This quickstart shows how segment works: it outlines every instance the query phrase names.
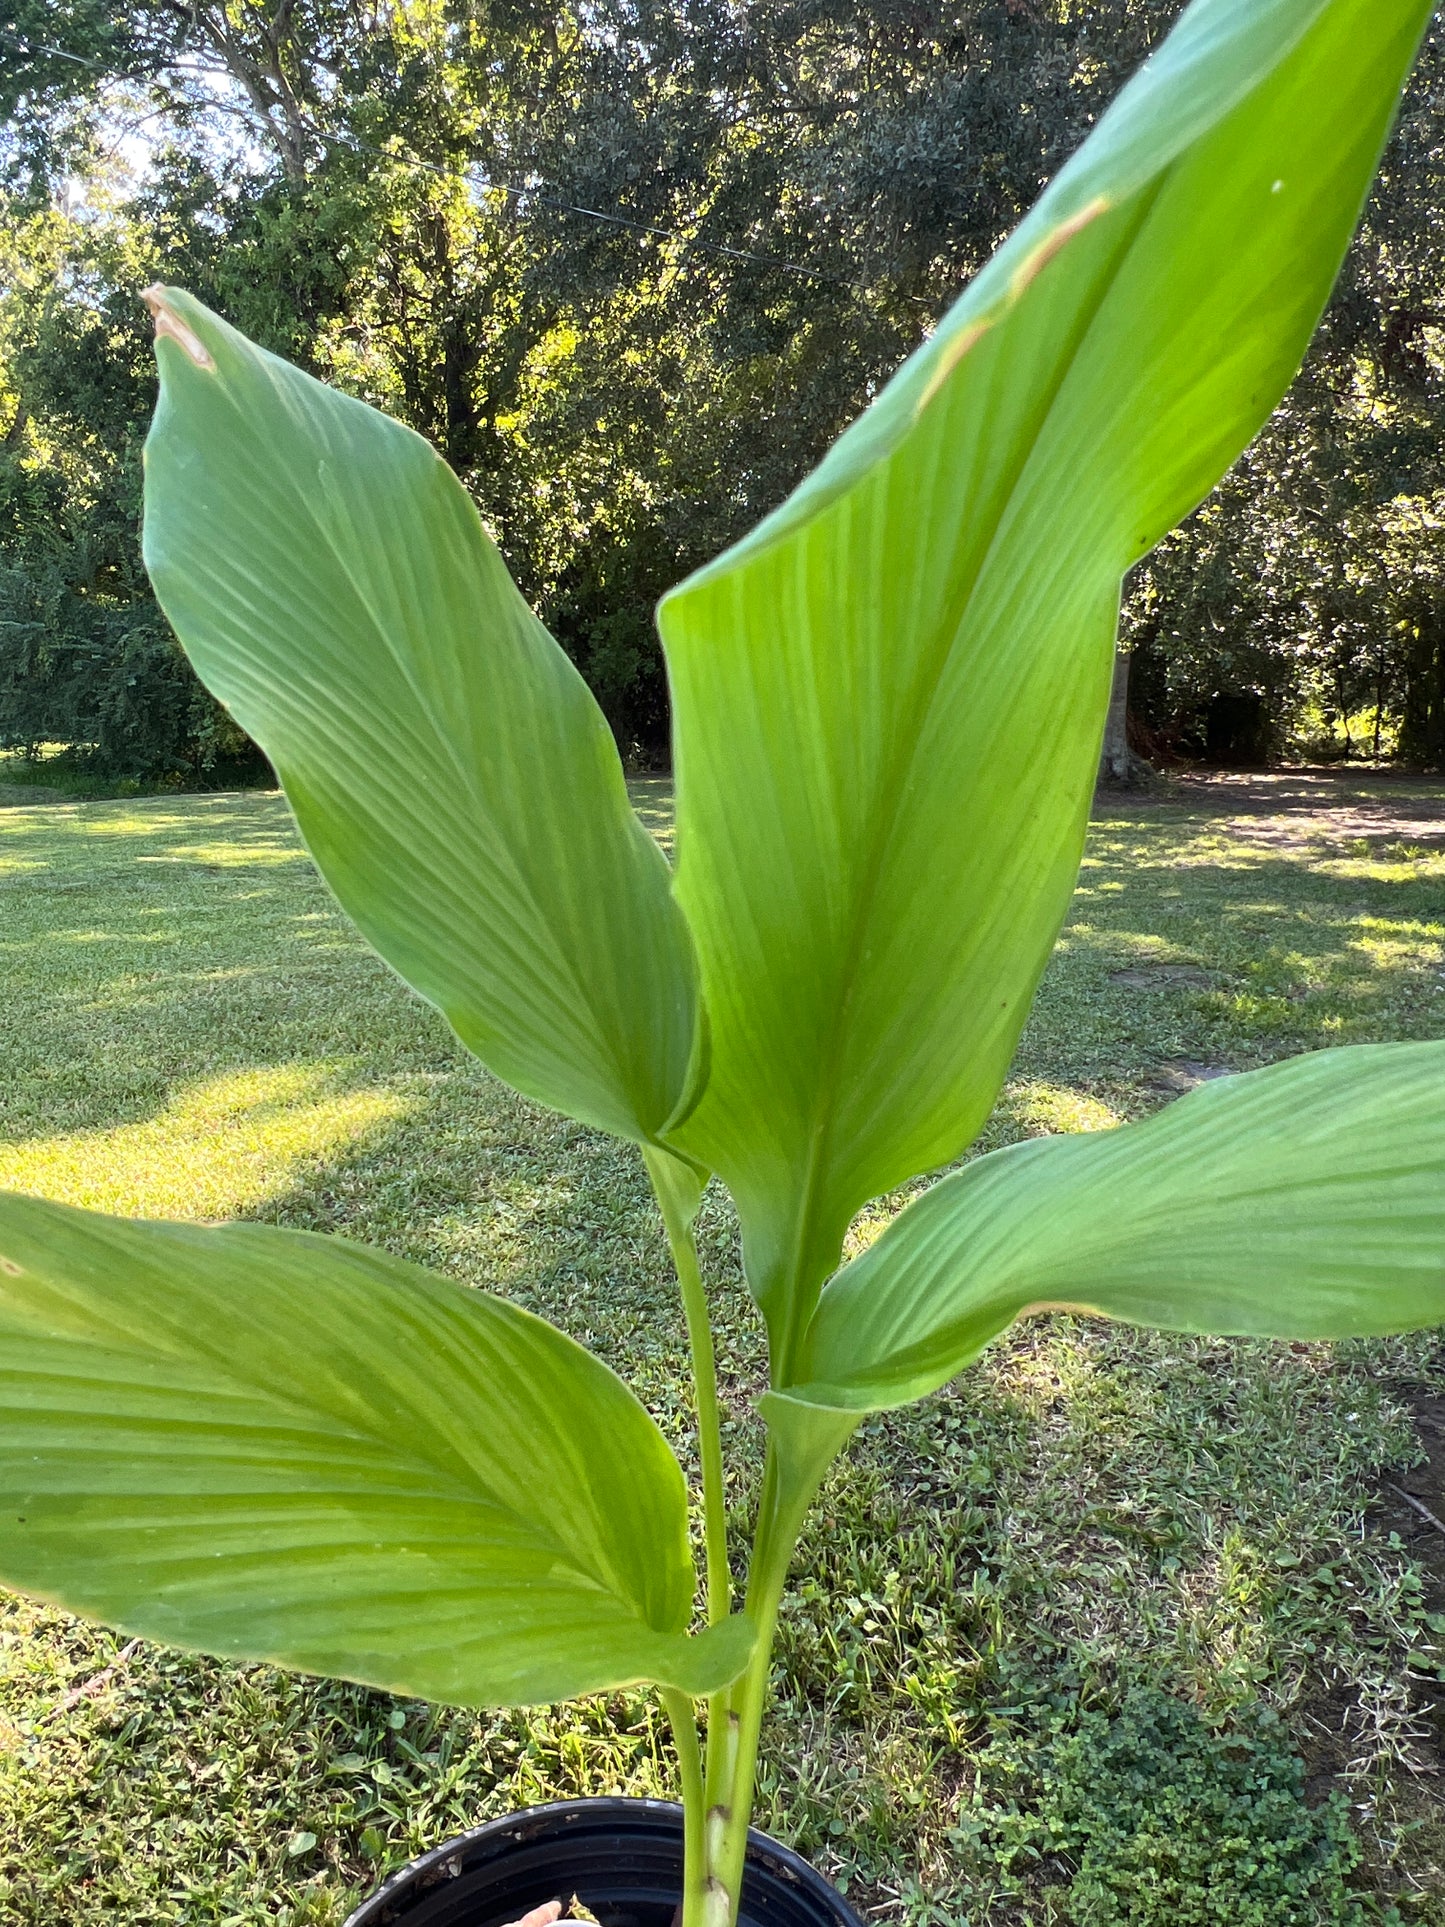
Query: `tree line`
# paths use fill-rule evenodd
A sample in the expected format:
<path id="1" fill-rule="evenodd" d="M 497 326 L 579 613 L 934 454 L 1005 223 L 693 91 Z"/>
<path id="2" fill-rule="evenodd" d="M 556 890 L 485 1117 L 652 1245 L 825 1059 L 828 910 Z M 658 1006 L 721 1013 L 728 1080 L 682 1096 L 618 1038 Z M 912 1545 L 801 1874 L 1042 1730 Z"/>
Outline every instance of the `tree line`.
<path id="1" fill-rule="evenodd" d="M 527 0 L 0 1 L 0 748 L 62 743 L 106 773 L 218 783 L 246 770 L 250 746 L 191 677 L 149 593 L 137 547 L 141 449 L 154 390 L 148 331 L 135 291 L 154 279 L 185 285 L 263 344 L 404 419 L 438 445 L 471 491 L 521 586 L 592 684 L 626 752 L 644 763 L 665 755 L 668 698 L 651 613 L 658 595 L 776 505 L 942 313 L 1180 11 L 1181 0 L 597 0 L 576 10 Z M 1230 478 L 1125 585 L 1124 624 L 1133 737 L 1152 752 L 1250 762 L 1295 746 L 1445 766 L 1445 466 L 1445 305 L 1436 222 L 1445 160 L 1445 30 L 1433 30 L 1324 328 L 1288 401 Z"/>

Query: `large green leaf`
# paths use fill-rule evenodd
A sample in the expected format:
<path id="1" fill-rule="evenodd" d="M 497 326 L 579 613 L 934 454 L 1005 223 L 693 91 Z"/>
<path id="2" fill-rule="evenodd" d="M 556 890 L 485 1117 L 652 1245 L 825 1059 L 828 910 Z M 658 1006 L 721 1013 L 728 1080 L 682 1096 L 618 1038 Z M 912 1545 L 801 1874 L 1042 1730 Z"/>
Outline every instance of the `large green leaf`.
<path id="1" fill-rule="evenodd" d="M 641 1679 L 710 1692 L 742 1670 L 751 1634 L 739 1618 L 689 1639 L 693 1589 L 684 1482 L 676 1460 L 647 1413 L 608 1368 L 538 1317 L 345 1241 L 249 1225 L 216 1229 L 127 1222 L 0 1194 L 0 1579 L 132 1632 L 215 1654 L 263 1659 L 441 1701 L 487 1706 L 549 1700 Z"/>
<path id="2" fill-rule="evenodd" d="M 320 870 L 368 938 L 408 982 L 443 1010 L 465 1043 L 514 1086 L 572 1115 L 632 1138 L 652 1138 L 683 1097 L 696 1031 L 694 964 L 664 858 L 630 810 L 613 737 L 583 681 L 518 593 L 464 490 L 428 445 L 404 427 L 263 352 L 181 291 L 151 290 L 163 386 L 146 453 L 145 559 L 159 598 L 200 676 L 272 758 Z"/>
<path id="3" fill-rule="evenodd" d="M 1145 1122 L 1103 1132 L 1033 1140 L 978 1159 L 910 1205 L 822 1294 L 809 1336 L 801 1401 L 855 1412 L 908 1402 L 946 1382 L 1018 1315 L 1034 1309 L 1073 1309 L 1174 1330 L 1312 1339 L 1400 1331 L 1445 1321 L 1445 1042 L 1332 1049 L 1203 1086 Z"/>
<path id="4" fill-rule="evenodd" d="M 680 896 L 697 941 L 712 1035 L 711 1084 L 679 1141 L 726 1179 L 742 1210 L 750 1282 L 769 1318 L 777 1384 L 793 1377 L 795 1346 L 851 1216 L 868 1197 L 958 1154 L 989 1112 L 1072 891 L 1107 703 L 1120 575 L 1205 493 L 1263 421 L 1297 367 L 1355 221 L 1432 0 L 1200 0 L 929 341 L 797 493 L 742 543 L 669 594 L 659 610 L 675 702 Z"/>

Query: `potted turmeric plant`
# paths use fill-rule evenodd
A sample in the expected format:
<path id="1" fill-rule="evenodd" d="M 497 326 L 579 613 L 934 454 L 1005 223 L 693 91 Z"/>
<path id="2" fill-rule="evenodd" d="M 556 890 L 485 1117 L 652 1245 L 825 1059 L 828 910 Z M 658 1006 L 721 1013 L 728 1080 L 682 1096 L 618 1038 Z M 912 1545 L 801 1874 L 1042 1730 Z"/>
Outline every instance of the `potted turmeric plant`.
<path id="1" fill-rule="evenodd" d="M 0 1198 L 0 1573 L 8 1583 L 147 1637 L 466 1705 L 512 1705 L 653 1682 L 674 1723 L 684 1817 L 649 1815 L 668 1842 L 656 1902 L 691 1927 L 726 1927 L 738 1916 L 773 1633 L 797 1531 L 823 1474 L 866 1414 L 929 1395 L 1016 1318 L 1061 1307 L 1179 1330 L 1314 1337 L 1401 1330 L 1445 1319 L 1445 1042 L 1331 1050 L 1205 1086 L 1140 1125 L 1020 1145 L 965 1164 L 909 1205 L 863 1255 L 841 1264 L 846 1229 L 867 1200 L 962 1156 L 992 1108 L 1074 885 L 1107 702 L 1120 578 L 1218 480 L 1282 394 L 1311 335 L 1367 190 L 1431 0 L 1198 0 L 924 346 L 784 505 L 660 605 L 675 716 L 676 874 L 632 814 L 612 737 L 582 680 L 517 592 L 460 484 L 415 434 L 259 350 L 182 291 L 152 289 L 162 390 L 147 454 L 145 553 L 160 600 L 201 676 L 273 760 L 315 862 L 364 935 L 493 1071 L 529 1096 L 640 1147 L 674 1255 L 691 1347 L 702 1483 L 704 1601 L 697 1601 L 684 1475 L 651 1416 L 600 1360 L 520 1308 L 344 1240 L 259 1227 L 124 1222 L 16 1195 Z M 748 1284 L 768 1328 L 771 1386 L 758 1403 L 769 1441 L 747 1573 L 729 1569 L 713 1349 L 692 1224 L 710 1176 L 737 1202 Z M 401 1878 L 365 1915 L 493 1927 L 553 1893 L 588 1893 L 586 1829 L 516 1827 L 478 1860 L 465 1842 Z"/>

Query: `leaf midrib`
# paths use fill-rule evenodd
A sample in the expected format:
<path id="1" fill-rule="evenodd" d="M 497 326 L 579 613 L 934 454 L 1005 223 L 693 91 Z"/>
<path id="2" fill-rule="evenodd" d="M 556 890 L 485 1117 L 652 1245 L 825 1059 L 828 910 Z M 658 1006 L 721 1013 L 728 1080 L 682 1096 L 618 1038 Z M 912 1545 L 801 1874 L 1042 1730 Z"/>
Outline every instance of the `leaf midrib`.
<path id="1" fill-rule="evenodd" d="M 459 1475 L 416 1450 L 406 1450 L 392 1433 L 379 1425 L 373 1430 L 277 1394 L 269 1387 L 251 1387 L 203 1357 L 204 1368 L 216 1378 L 218 1390 L 210 1395 L 230 1396 L 274 1413 L 277 1428 L 334 1441 L 341 1446 L 356 1445 L 368 1447 L 397 1468 L 399 1474 L 415 1476 L 420 1488 L 441 1499 L 471 1505 L 481 1504 L 513 1521 L 563 1564 L 575 1565 L 575 1552 L 556 1536 L 490 1493 L 478 1478 L 469 1485 Z M 97 1382 L 110 1383 L 109 1377 L 100 1367 L 100 1357 L 109 1352 L 150 1368 L 170 1361 L 187 1368 L 192 1361 L 184 1351 L 156 1346 L 147 1350 L 94 1341 Z M 91 1414 L 88 1423 L 156 1426 L 170 1422 L 141 1415 Z M 85 1419 L 86 1414 L 50 1410 L 49 1419 Z M 266 1429 L 238 1423 L 232 1428 L 237 1436 Z M 46 1375 L 70 1384 L 80 1374 L 54 1373 Z M 136 1388 L 163 1395 L 165 1387 L 148 1388 L 138 1379 Z M 191 1430 L 193 1421 L 182 1420 L 177 1423 Z M 0 1381 L 14 1368 L 8 1362 Z M 601 1584 L 593 1575 L 588 1583 Z"/>
<path id="2" fill-rule="evenodd" d="M 1125 264 L 1130 257 L 1160 193 L 1178 164 L 1175 160 L 1135 194 L 1138 216 L 1076 327 L 1075 337 L 1002 490 L 987 542 L 979 546 L 977 564 L 955 591 L 951 611 L 937 623 L 940 642 L 917 678 L 905 726 L 896 732 L 894 752 L 874 793 L 883 800 L 878 809 L 840 963 L 840 994 L 833 1007 L 798 1213 L 790 1267 L 789 1320 L 783 1351 L 783 1384 L 787 1383 L 800 1333 L 796 1330 L 797 1284 L 815 1228 L 818 1200 L 831 1135 L 836 1123 L 844 1038 L 857 990 L 864 941 L 882 875 L 883 860 L 904 806 L 907 773 L 918 752 L 921 730 L 968 617 L 976 589 L 991 562 L 1020 481 Z M 1018 307 L 1016 301 L 999 319 L 1002 328 Z M 850 493 L 855 494 L 877 473 L 875 469 Z"/>

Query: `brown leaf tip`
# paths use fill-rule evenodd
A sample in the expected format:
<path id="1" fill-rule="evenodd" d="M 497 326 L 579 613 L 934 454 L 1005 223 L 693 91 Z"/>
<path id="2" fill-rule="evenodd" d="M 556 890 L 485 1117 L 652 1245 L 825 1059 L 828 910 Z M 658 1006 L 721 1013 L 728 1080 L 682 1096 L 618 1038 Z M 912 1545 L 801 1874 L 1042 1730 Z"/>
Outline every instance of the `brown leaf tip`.
<path id="1" fill-rule="evenodd" d="M 213 358 L 193 330 L 166 304 L 166 290 L 158 283 L 143 290 L 141 296 L 153 319 L 156 339 L 167 337 L 175 341 L 197 366 L 208 371 L 214 371 L 215 365 Z"/>

